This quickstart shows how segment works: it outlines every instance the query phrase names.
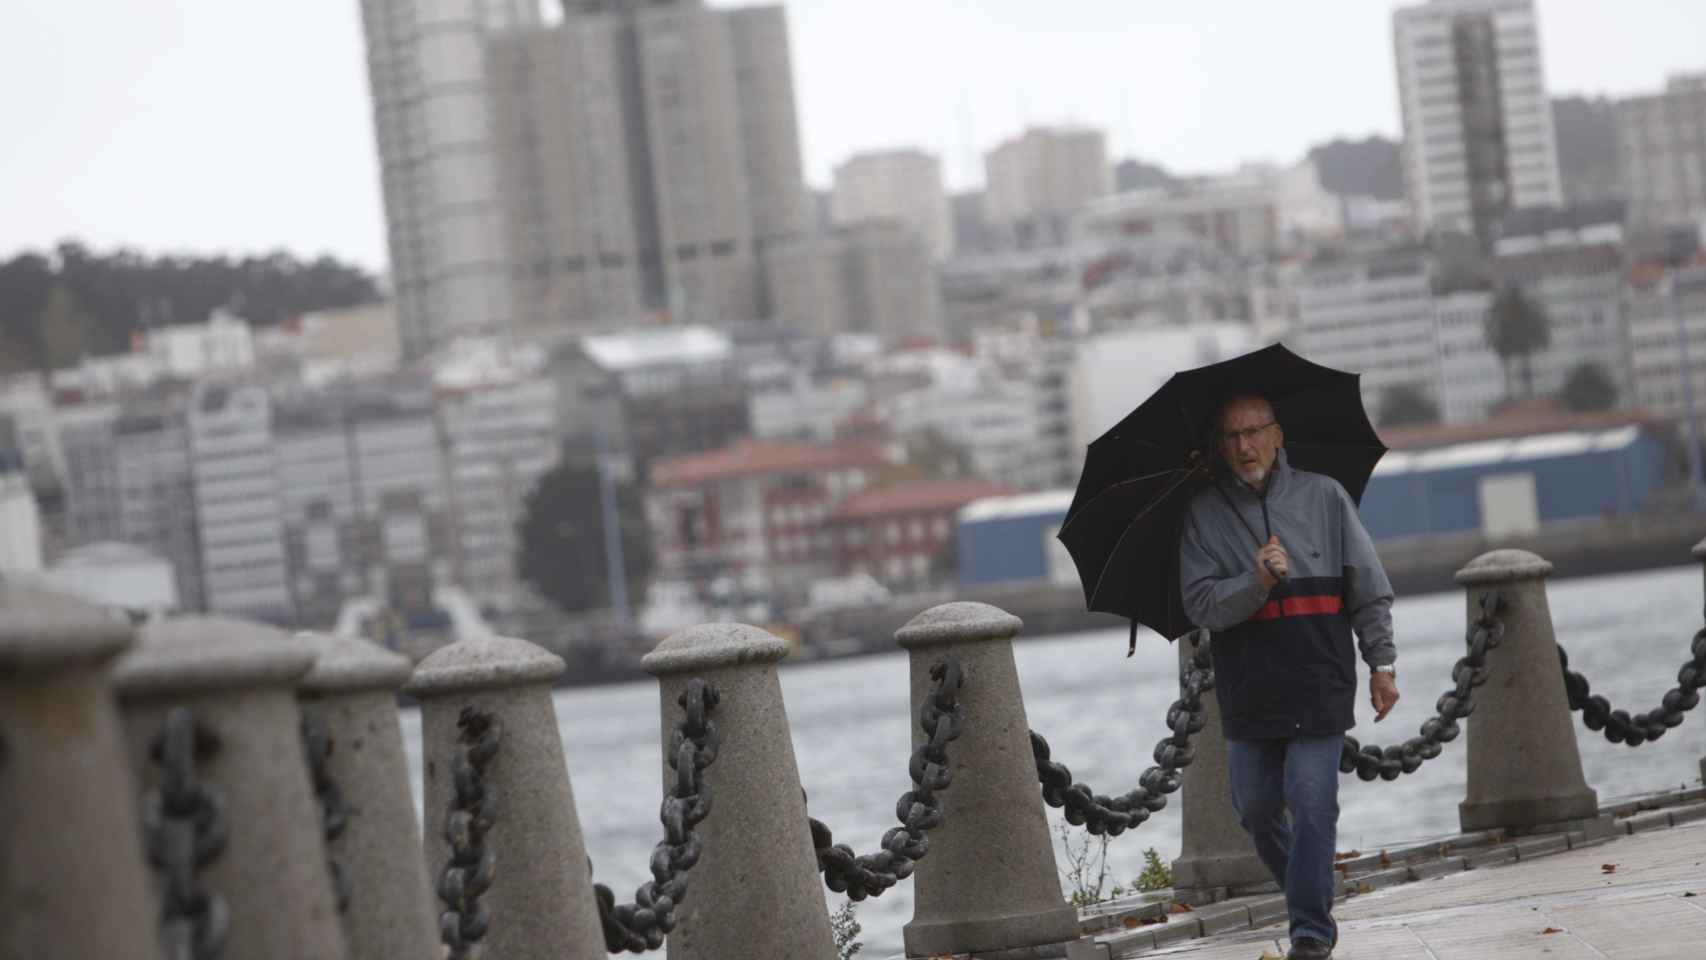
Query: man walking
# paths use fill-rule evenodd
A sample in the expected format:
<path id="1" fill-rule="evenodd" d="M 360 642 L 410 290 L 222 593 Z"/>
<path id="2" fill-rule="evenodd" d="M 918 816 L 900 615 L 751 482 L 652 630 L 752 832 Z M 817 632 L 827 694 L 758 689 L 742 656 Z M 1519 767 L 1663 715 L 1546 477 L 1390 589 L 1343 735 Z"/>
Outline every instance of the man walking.
<path id="1" fill-rule="evenodd" d="M 1267 399 L 1246 395 L 1229 398 L 1219 410 L 1213 439 L 1223 472 L 1189 503 L 1180 538 L 1180 582 L 1184 608 L 1194 623 L 1211 631 L 1217 694 L 1225 739 L 1233 804 L 1263 863 L 1285 892 L 1290 920 L 1291 959 L 1330 959 L 1338 931 L 1331 915 L 1334 896 L 1338 777 L 1343 734 L 1355 724 L 1356 669 L 1352 630 L 1371 669 L 1370 698 L 1378 723 L 1398 700 L 1390 609 L 1394 594 L 1351 497 L 1333 478 L 1289 467 L 1281 428 Z"/>

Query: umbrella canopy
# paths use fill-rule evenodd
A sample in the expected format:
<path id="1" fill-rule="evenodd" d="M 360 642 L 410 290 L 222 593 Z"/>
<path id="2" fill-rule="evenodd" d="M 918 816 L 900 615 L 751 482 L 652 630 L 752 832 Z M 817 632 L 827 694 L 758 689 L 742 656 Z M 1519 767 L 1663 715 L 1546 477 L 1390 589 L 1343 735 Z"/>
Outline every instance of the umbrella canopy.
<path id="1" fill-rule="evenodd" d="M 1090 445 L 1074 499 L 1058 535 L 1076 564 L 1089 610 L 1120 615 L 1144 624 L 1171 640 L 1195 628 L 1183 611 L 1178 568 L 1180 528 L 1186 504 L 1215 477 L 1211 435 L 1220 405 L 1234 394 L 1257 394 L 1269 399 L 1284 433 L 1287 455 L 1292 467 L 1333 476 L 1358 503 L 1373 469 L 1386 450 L 1363 409 L 1359 375 L 1308 362 L 1279 343 L 1226 361 L 1177 373 L 1130 414 Z"/>

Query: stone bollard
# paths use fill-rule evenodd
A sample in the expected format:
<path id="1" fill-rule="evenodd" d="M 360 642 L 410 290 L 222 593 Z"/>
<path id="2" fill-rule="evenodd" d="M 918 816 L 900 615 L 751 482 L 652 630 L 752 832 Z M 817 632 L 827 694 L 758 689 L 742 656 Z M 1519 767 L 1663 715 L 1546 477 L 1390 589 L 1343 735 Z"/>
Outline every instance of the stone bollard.
<path id="1" fill-rule="evenodd" d="M 918 615 L 897 632 L 897 640 L 910 654 L 912 712 L 915 718 L 931 687 L 930 667 L 946 656 L 957 657 L 966 677 L 958 696 L 966 711 L 963 733 L 949 746 L 953 783 L 940 794 L 944 823 L 929 833 L 930 849 L 914 872 L 915 914 L 903 931 L 908 956 L 990 952 L 1072 941 L 1080 936 L 1077 912 L 1064 899 L 1029 737 L 1029 729 L 1013 657 L 1012 640 L 1022 628 L 1021 620 L 995 607 L 980 603 L 958 602 L 936 606 Z M 914 747 L 923 742 L 923 732 L 913 723 Z"/>
<path id="2" fill-rule="evenodd" d="M 397 689 L 410 677 L 412 666 L 407 658 L 357 638 L 304 633 L 295 638 L 316 656 L 314 666 L 297 687 L 305 731 L 318 738 L 323 757 L 317 788 L 322 809 L 331 820 L 326 828 L 328 852 L 348 903 L 340 911 L 351 960 L 384 960 L 399 956 L 431 958 L 439 952 L 437 917 L 426 872 L 395 698 Z"/>
<path id="3" fill-rule="evenodd" d="M 116 960 L 159 960 L 158 927 L 137 817 L 136 792 L 124 758 L 123 736 L 111 697 L 109 661 L 132 643 L 133 632 L 124 620 L 54 593 L 0 584 L 0 812 L 0 957 L 9 960 L 98 957 Z"/>
<path id="4" fill-rule="evenodd" d="M 1173 862 L 1174 886 L 1179 891 L 1205 891 L 1219 887 L 1248 887 L 1268 883 L 1274 879 L 1259 859 L 1232 803 L 1228 774 L 1228 750 L 1220 720 L 1217 692 L 1203 695 L 1205 725 L 1191 740 L 1195 755 L 1191 765 L 1185 768 L 1178 801 L 1181 812 L 1181 856 Z M 1185 669 L 1194 650 L 1190 635 L 1177 641 L 1181 675 Z M 1209 643 L 1207 632 L 1202 632 L 1201 643 Z"/>
<path id="5" fill-rule="evenodd" d="M 677 908 L 677 927 L 667 940 L 671 960 L 720 960 L 739 957 L 831 960 L 836 954 L 776 666 L 788 653 L 785 642 L 758 628 L 739 624 L 708 624 L 688 628 L 662 641 L 641 663 L 659 681 L 665 787 L 676 779 L 667 761 L 673 734 L 685 715 L 677 700 L 692 679 L 701 678 L 720 692 L 715 718 L 721 743 L 714 763 L 703 773 L 714 803 L 697 830 L 703 844 L 700 860 L 687 875 L 687 897 Z"/>
<path id="6" fill-rule="evenodd" d="M 1473 714 L 1466 720 L 1468 781 L 1465 801 L 1460 804 L 1460 826 L 1465 832 L 1501 828 L 1520 833 L 1541 826 L 1592 819 L 1598 816 L 1597 793 L 1586 785 L 1572 715 L 1568 706 L 1545 589 L 1553 565 L 1531 552 L 1506 548 L 1478 556 L 1456 574 L 1456 581 L 1466 589 L 1469 622 L 1481 616 L 1480 597 L 1495 591 L 1505 600 L 1500 615 L 1506 629 L 1500 646 L 1488 655 L 1487 681 L 1476 691 Z"/>
<path id="7" fill-rule="evenodd" d="M 223 826 L 225 842 L 194 868 L 167 866 L 160 869 L 167 943 L 204 938 L 217 923 L 218 909 L 200 913 L 196 894 L 212 895 L 229 914 L 229 936 L 223 956 L 251 960 L 339 960 L 347 955 L 328 868 L 319 806 L 310 785 L 294 688 L 312 664 L 313 655 L 274 628 L 223 618 L 195 617 L 156 622 L 143 628 L 138 646 L 118 662 L 116 677 L 134 772 L 146 795 L 145 808 L 163 809 L 157 834 L 167 859 L 188 858 L 190 845 L 210 844 Z M 186 903 L 175 907 L 171 890 L 187 880 Z"/>
<path id="8" fill-rule="evenodd" d="M 1706 571 L 1706 539 L 1703 539 L 1692 548 L 1692 556 L 1703 565 L 1703 571 Z M 1699 763 L 1702 782 L 1706 785 L 1706 756 L 1702 756 Z"/>
<path id="9" fill-rule="evenodd" d="M 441 898 L 453 853 L 445 826 L 466 827 L 466 819 L 453 815 L 452 804 L 460 802 L 454 772 L 481 730 L 476 714 L 489 715 L 496 723 L 496 753 L 474 765 L 491 809 L 490 829 L 458 838 L 493 856 L 490 873 L 480 868 L 463 876 L 470 905 L 459 925 L 484 957 L 512 960 L 601 960 L 607 955 L 588 870 L 588 862 L 551 695 L 551 681 L 566 670 L 562 659 L 525 640 L 483 635 L 447 646 L 425 657 L 404 689 L 421 701 L 426 865 Z M 441 902 L 440 929 L 457 923 L 456 914 Z"/>

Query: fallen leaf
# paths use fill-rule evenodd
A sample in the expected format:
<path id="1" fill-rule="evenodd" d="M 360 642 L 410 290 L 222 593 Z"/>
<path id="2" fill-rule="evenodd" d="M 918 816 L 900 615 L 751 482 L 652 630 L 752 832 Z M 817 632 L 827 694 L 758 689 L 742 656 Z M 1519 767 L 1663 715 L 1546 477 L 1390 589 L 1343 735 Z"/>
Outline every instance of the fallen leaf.
<path id="1" fill-rule="evenodd" d="M 1366 894 L 1374 892 L 1374 887 L 1370 884 L 1365 882 L 1357 883 L 1356 892 L 1360 894 Z"/>
<path id="2" fill-rule="evenodd" d="M 1379 856 L 1379 862 L 1382 867 L 1390 867 L 1392 864 L 1392 860 L 1389 854 L 1386 850 L 1381 850 Z"/>
<path id="3" fill-rule="evenodd" d="M 1181 902 L 1174 902 L 1171 907 L 1171 912 L 1177 914 L 1188 913 L 1193 912 L 1193 908 L 1188 904 Z"/>
<path id="4" fill-rule="evenodd" d="M 1128 916 L 1122 920 L 1123 926 L 1127 929 L 1134 929 L 1140 926 L 1142 922 L 1139 918 Z"/>
<path id="5" fill-rule="evenodd" d="M 1546 935 L 1555 934 L 1563 932 L 1561 929 L 1553 927 L 1548 927 L 1541 931 L 1541 935 Z"/>
<path id="6" fill-rule="evenodd" d="M 1617 868 L 1617 864 L 1602 864 L 1601 868 L 1603 873 L 1608 874 L 1614 873 Z"/>
<path id="7" fill-rule="evenodd" d="M 1345 852 L 1340 852 L 1335 854 L 1335 861 L 1342 861 L 1355 858 L 1361 856 L 1360 850 L 1352 850 Z"/>
<path id="8" fill-rule="evenodd" d="M 1271 954 L 1264 950 L 1258 959 L 1259 960 L 1284 960 L 1284 957 L 1279 955 Z"/>

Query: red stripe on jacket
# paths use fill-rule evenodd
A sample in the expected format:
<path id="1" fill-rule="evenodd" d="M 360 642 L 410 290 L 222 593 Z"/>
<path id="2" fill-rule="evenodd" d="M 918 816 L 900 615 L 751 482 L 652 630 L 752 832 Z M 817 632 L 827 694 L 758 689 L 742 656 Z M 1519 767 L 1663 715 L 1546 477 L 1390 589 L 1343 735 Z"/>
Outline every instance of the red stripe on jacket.
<path id="1" fill-rule="evenodd" d="M 1283 617 L 1342 613 L 1343 607 L 1343 597 L 1336 595 L 1287 597 L 1269 601 L 1250 617 L 1250 621 L 1262 621 L 1279 619 Z"/>

